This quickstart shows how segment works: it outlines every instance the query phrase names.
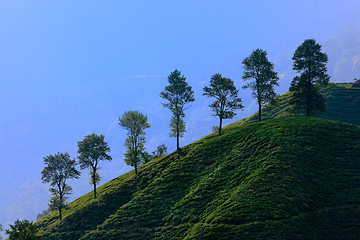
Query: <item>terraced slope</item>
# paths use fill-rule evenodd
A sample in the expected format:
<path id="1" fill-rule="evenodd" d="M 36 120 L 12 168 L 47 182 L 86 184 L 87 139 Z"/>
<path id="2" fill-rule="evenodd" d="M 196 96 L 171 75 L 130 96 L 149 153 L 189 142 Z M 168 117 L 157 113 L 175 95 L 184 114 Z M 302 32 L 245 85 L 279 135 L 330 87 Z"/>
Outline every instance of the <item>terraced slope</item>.
<path id="1" fill-rule="evenodd" d="M 317 117 L 331 120 L 347 122 L 353 124 L 360 125 L 360 88 L 351 87 L 351 84 L 338 84 L 330 83 L 328 86 L 321 89 L 321 93 L 324 95 L 327 100 L 327 111 L 324 113 L 317 113 Z M 289 110 L 289 100 L 291 95 L 290 91 L 276 98 L 277 101 L 273 104 L 269 104 L 262 109 L 262 119 L 267 120 L 290 115 Z M 237 122 L 233 125 L 239 125 L 256 122 L 258 121 L 258 112 L 252 116 L 243 120 Z M 305 116 L 305 112 L 300 112 L 296 114 Z M 230 128 L 233 124 L 230 124 L 229 126 Z"/>
<path id="2" fill-rule="evenodd" d="M 222 136 L 209 136 L 183 148 L 180 155 L 174 153 L 144 165 L 139 169 L 139 176 L 135 176 L 133 171 L 113 180 L 99 188 L 99 198 L 95 201 L 90 193 L 70 203 L 60 224 L 56 212 L 38 222 L 44 239 L 215 239 L 359 239 L 360 233 L 360 126 L 314 118 L 294 117 L 285 117 L 258 123 L 232 127 Z"/>

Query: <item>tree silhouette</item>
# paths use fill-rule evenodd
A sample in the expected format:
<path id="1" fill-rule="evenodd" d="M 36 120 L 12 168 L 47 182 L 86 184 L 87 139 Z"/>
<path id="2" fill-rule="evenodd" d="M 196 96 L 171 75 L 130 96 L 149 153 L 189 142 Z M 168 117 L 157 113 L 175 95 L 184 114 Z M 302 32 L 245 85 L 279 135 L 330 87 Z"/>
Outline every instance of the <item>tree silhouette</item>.
<path id="1" fill-rule="evenodd" d="M 9 235 L 9 240 L 20 240 L 18 239 L 34 240 L 41 239 L 41 238 L 38 234 L 39 230 L 36 225 L 36 224 L 27 220 L 23 220 L 23 221 L 16 220 L 13 226 L 10 223 L 10 230 L 6 230 L 6 234 Z"/>
<path id="2" fill-rule="evenodd" d="M 232 119 L 236 115 L 235 110 L 244 108 L 241 104 L 241 98 L 238 97 L 238 91 L 234 85 L 233 81 L 231 79 L 222 77 L 221 74 L 217 73 L 212 76 L 210 82 L 210 87 L 203 87 L 204 95 L 215 98 L 215 101 L 208 106 L 213 110 L 215 116 L 219 116 L 219 120 L 220 120 L 218 132 L 221 136 L 222 122 L 223 119 Z"/>
<path id="3" fill-rule="evenodd" d="M 295 77 L 292 82 L 289 90 L 293 93 L 290 103 L 294 112 L 305 109 L 307 117 L 315 113 L 316 109 L 323 113 L 326 109 L 326 99 L 319 93 L 319 85 L 327 85 L 329 81 L 329 77 L 326 72 L 327 72 L 326 64 L 328 60 L 327 54 L 321 52 L 321 45 L 317 44 L 314 39 L 307 39 L 296 50 L 292 59 L 293 61 L 293 70 L 295 70 L 301 75 Z"/>
<path id="4" fill-rule="evenodd" d="M 94 187 L 94 198 L 97 199 L 96 190 L 96 185 L 101 179 L 98 173 L 99 168 L 98 165 L 100 161 L 106 160 L 110 161 L 112 160 L 111 156 L 106 153 L 111 151 L 107 144 L 104 140 L 104 135 L 97 135 L 94 133 L 90 135 L 85 136 L 83 140 L 78 142 L 78 151 L 79 155 L 78 157 L 81 170 L 86 168 L 90 169 L 90 182 Z"/>
<path id="5" fill-rule="evenodd" d="M 170 122 L 171 131 L 169 135 L 177 138 L 177 150 L 180 150 L 179 143 L 179 138 L 182 137 L 186 130 L 184 119 L 185 117 L 185 106 L 187 103 L 195 101 L 194 96 L 194 92 L 185 80 L 187 79 L 182 75 L 181 77 L 181 71 L 176 70 L 170 74 L 168 78 L 169 85 L 164 88 L 166 89 L 159 94 L 164 99 L 168 101 L 167 103 L 162 103 L 163 106 L 169 108 L 173 115 Z"/>
<path id="6" fill-rule="evenodd" d="M 244 68 L 245 71 L 243 77 L 244 81 L 251 79 L 254 81 L 248 83 L 243 87 L 244 89 L 249 88 L 253 89 L 252 96 L 257 99 L 259 114 L 259 123 L 261 120 L 261 110 L 262 106 L 271 101 L 276 97 L 274 85 L 278 85 L 279 78 L 274 70 L 274 65 L 268 60 L 266 51 L 260 49 L 256 49 L 251 55 L 243 60 Z"/>
<path id="7" fill-rule="evenodd" d="M 123 115 L 119 120 L 119 124 L 128 131 L 128 137 L 125 141 L 125 145 L 127 148 L 125 155 L 125 162 L 129 165 L 135 168 L 135 174 L 138 175 L 137 168 L 142 161 L 142 156 L 146 157 L 143 152 L 144 152 L 145 134 L 144 129 L 151 127 L 147 122 L 147 117 L 137 111 L 126 111 Z"/>
<path id="8" fill-rule="evenodd" d="M 156 150 L 156 151 L 153 152 L 153 154 L 155 158 L 160 157 L 166 154 L 167 153 L 167 149 L 166 145 L 162 144 L 158 146 Z"/>
<path id="9" fill-rule="evenodd" d="M 76 179 L 80 177 L 80 172 L 75 169 L 76 164 L 75 159 L 70 159 L 70 155 L 67 153 L 56 153 L 58 154 L 48 156 L 44 158 L 45 167 L 42 172 L 42 179 L 43 183 L 50 183 L 51 186 L 50 191 L 52 195 L 49 206 L 53 210 L 59 210 L 59 216 L 61 221 L 62 217 L 62 209 L 65 207 L 66 203 L 67 195 L 71 194 L 72 188 L 65 182 L 70 179 Z"/>

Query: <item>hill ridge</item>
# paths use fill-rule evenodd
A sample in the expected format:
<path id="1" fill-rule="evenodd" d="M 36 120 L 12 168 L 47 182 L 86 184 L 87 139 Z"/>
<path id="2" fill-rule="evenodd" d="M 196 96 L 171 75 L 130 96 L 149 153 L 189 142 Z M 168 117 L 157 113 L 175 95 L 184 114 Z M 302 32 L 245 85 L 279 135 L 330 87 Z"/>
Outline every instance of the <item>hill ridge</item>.
<path id="1" fill-rule="evenodd" d="M 350 84 L 336 83 L 329 83 L 328 86 L 320 88 L 320 92 L 323 94 L 327 101 L 327 109 L 325 113 L 316 112 L 317 117 L 325 119 L 345 122 L 360 125 L 360 88 L 354 87 Z M 266 105 L 262 110 L 262 115 L 263 120 L 267 120 L 279 117 L 287 116 L 292 115 L 289 111 L 290 106 L 289 101 L 291 96 L 291 92 L 287 92 L 277 97 L 275 101 Z M 250 123 L 258 121 L 258 112 L 251 116 L 232 124 L 243 123 Z M 305 116 L 305 111 L 301 112 L 296 115 Z"/>

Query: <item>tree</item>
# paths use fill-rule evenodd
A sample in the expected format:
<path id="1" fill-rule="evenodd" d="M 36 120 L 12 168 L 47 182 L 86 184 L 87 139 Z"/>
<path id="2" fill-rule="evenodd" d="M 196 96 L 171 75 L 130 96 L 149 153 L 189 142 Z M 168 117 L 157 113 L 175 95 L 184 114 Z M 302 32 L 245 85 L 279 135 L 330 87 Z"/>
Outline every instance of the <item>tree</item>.
<path id="1" fill-rule="evenodd" d="M 1 237 L 1 232 L 5 230 L 4 229 L 1 223 L 0 224 L 0 240 L 4 239 Z"/>
<path id="2" fill-rule="evenodd" d="M 257 100 L 259 111 L 259 123 L 261 120 L 261 109 L 263 105 L 272 101 L 276 96 L 274 88 L 274 85 L 279 85 L 278 82 L 279 78 L 277 74 L 274 70 L 274 65 L 268 60 L 267 56 L 267 52 L 260 49 L 256 49 L 251 55 L 243 60 L 244 68 L 245 71 L 243 77 L 244 82 L 245 81 L 253 78 L 253 81 L 246 84 L 243 88 L 251 88 L 253 97 Z"/>
<path id="3" fill-rule="evenodd" d="M 327 54 L 321 52 L 321 45 L 317 44 L 314 39 L 307 39 L 296 50 L 292 59 L 293 61 L 293 70 L 295 70 L 301 75 L 295 77 L 291 83 L 290 90 L 293 94 L 290 102 L 293 111 L 297 111 L 305 109 L 307 117 L 315 113 L 316 109 L 323 113 L 326 109 L 326 99 L 319 93 L 319 85 L 327 85 L 329 82 L 329 77 L 326 72 L 327 72 L 326 62 L 328 62 L 328 58 Z"/>
<path id="4" fill-rule="evenodd" d="M 141 155 L 141 162 L 146 163 L 156 158 L 158 158 L 162 156 L 167 153 L 167 147 L 163 144 L 162 144 L 157 147 L 156 151 L 153 151 L 152 154 L 147 153 L 149 152 L 144 151 Z"/>
<path id="5" fill-rule="evenodd" d="M 125 155 L 125 162 L 129 165 L 135 168 L 135 174 L 138 175 L 137 168 L 141 163 L 144 150 L 145 134 L 144 130 L 151 126 L 147 123 L 147 117 L 137 111 L 126 111 L 123 115 L 119 120 L 119 124 L 128 131 L 128 137 L 125 141 L 125 145 L 127 148 Z"/>
<path id="6" fill-rule="evenodd" d="M 241 98 L 238 98 L 238 91 L 234 85 L 233 81 L 231 79 L 222 77 L 221 74 L 217 73 L 212 76 L 210 82 L 210 87 L 203 87 L 204 95 L 215 98 L 215 101 L 211 104 L 209 106 L 213 111 L 215 113 L 214 116 L 219 116 L 220 121 L 219 126 L 218 130 L 220 136 L 221 135 L 222 123 L 223 119 L 232 119 L 236 114 L 234 110 L 244 108 L 241 104 Z"/>
<path id="7" fill-rule="evenodd" d="M 41 237 L 37 235 L 39 230 L 36 225 L 36 224 L 27 220 L 23 220 L 23 221 L 16 220 L 14 224 L 15 225 L 10 225 L 10 230 L 6 230 L 6 234 L 9 235 L 9 240 L 17 240 L 21 239 L 32 240 L 41 239 Z"/>
<path id="8" fill-rule="evenodd" d="M 353 82 L 352 87 L 356 88 L 360 88 L 360 79 L 355 78 L 354 80 L 354 84 Z"/>
<path id="9" fill-rule="evenodd" d="M 145 163 L 149 162 L 154 159 L 154 155 L 147 153 L 149 152 L 144 151 L 141 155 L 141 162 Z"/>
<path id="10" fill-rule="evenodd" d="M 97 199 L 96 190 L 96 186 L 98 182 L 102 179 L 98 173 L 99 168 L 98 165 L 100 161 L 106 160 L 110 161 L 112 160 L 111 156 L 106 153 L 110 152 L 110 148 L 107 142 L 104 141 L 104 135 L 96 135 L 94 132 L 93 134 L 85 136 L 83 140 L 78 142 L 78 154 L 79 154 L 78 158 L 80 166 L 82 170 L 87 168 L 90 169 L 90 184 L 94 186 L 94 198 Z"/>
<path id="11" fill-rule="evenodd" d="M 53 195 L 51 199 L 57 199 L 57 201 L 50 200 L 50 204 L 49 205 L 52 210 L 59 210 L 59 215 L 61 221 L 62 218 L 62 210 L 65 206 L 67 197 L 65 196 L 68 195 L 72 192 L 72 188 L 68 185 L 67 185 L 66 181 L 70 179 L 78 179 L 81 173 L 75 169 L 76 164 L 75 159 L 70 159 L 70 155 L 67 153 L 56 153 L 58 154 L 48 156 L 44 158 L 45 167 L 42 172 L 42 179 L 43 183 L 50 183 L 51 186 L 50 191 L 52 195 Z"/>
<path id="12" fill-rule="evenodd" d="M 61 197 L 60 198 L 60 194 L 57 194 L 51 191 L 53 194 L 50 198 L 48 206 L 49 206 L 50 211 L 54 211 L 59 210 L 60 220 L 62 219 L 62 209 L 67 209 L 66 200 L 67 202 L 68 197 L 65 195 Z M 64 194 L 68 194 L 70 193 L 69 189 L 65 189 L 66 193 Z"/>
<path id="13" fill-rule="evenodd" d="M 163 144 L 162 144 L 158 146 L 156 151 L 153 152 L 153 154 L 155 158 L 160 157 L 166 154 L 167 152 L 167 147 Z"/>
<path id="14" fill-rule="evenodd" d="M 177 150 L 179 150 L 179 137 L 183 137 L 183 135 L 186 131 L 184 119 L 185 115 L 185 104 L 195 101 L 194 95 L 194 91 L 193 91 L 191 86 L 185 81 L 186 79 L 183 74 L 181 77 L 181 72 L 177 70 L 173 71 L 168 77 L 169 85 L 164 88 L 166 89 L 159 94 L 164 99 L 168 101 L 168 103 L 162 103 L 163 106 L 169 108 L 173 115 L 171 119 L 170 124 L 171 129 L 170 134 L 171 137 L 177 137 Z"/>
<path id="15" fill-rule="evenodd" d="M 51 213 L 52 211 L 50 206 L 49 205 L 48 209 L 45 210 L 37 215 L 36 219 L 39 220 L 44 217 Z"/>

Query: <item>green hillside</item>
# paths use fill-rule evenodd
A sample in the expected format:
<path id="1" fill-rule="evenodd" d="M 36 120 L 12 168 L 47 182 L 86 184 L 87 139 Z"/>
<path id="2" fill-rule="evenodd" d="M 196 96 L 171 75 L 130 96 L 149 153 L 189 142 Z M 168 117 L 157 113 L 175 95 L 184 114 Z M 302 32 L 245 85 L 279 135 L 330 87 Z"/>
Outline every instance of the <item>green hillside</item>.
<path id="1" fill-rule="evenodd" d="M 295 117 L 284 117 L 253 124 L 232 124 L 221 137 L 213 134 L 183 148 L 180 155 L 173 153 L 144 165 L 139 168 L 139 176 L 135 176 L 133 171 L 119 177 L 98 188 L 99 198 L 94 200 L 90 192 L 69 204 L 69 209 L 65 211 L 63 220 L 59 223 L 57 212 L 53 213 L 38 222 L 44 239 L 230 239 L 359 239 L 360 233 L 360 127 L 355 125 L 315 118 Z"/>
<path id="2" fill-rule="evenodd" d="M 324 113 L 316 113 L 317 117 L 331 120 L 347 122 L 353 124 L 360 125 L 360 88 L 352 87 L 352 84 L 337 84 L 331 83 L 326 87 L 321 88 L 321 92 L 327 100 L 327 111 Z M 290 91 L 284 94 L 279 96 L 273 104 L 269 104 L 262 109 L 262 119 L 267 120 L 290 115 L 289 108 L 290 110 L 289 100 L 291 95 Z M 246 123 L 252 123 L 258 121 L 258 113 L 256 113 L 252 116 L 238 122 L 233 125 L 240 125 Z M 306 115 L 304 110 L 304 112 L 297 113 L 297 115 Z"/>

